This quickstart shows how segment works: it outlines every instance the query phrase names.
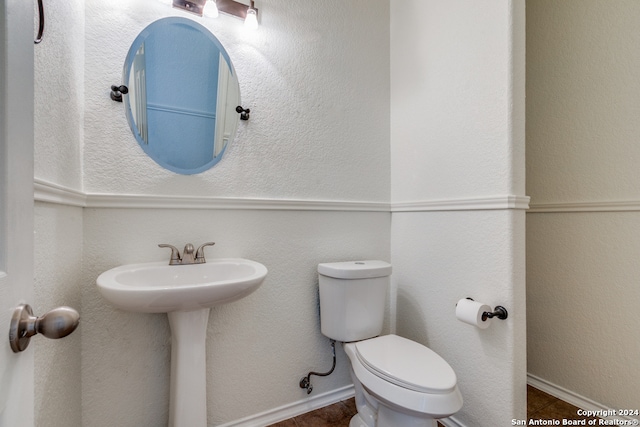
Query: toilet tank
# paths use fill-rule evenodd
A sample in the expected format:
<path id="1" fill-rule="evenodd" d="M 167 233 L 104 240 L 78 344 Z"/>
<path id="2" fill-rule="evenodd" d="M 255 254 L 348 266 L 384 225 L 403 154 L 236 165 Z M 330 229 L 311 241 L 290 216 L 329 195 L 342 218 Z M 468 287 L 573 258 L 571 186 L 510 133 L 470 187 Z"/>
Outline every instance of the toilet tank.
<path id="1" fill-rule="evenodd" d="M 389 285 L 389 278 L 392 269 L 389 263 L 382 261 L 369 260 L 359 261 L 324 263 L 318 264 L 321 325 L 321 332 L 326 336 L 337 341 L 346 342 L 363 340 L 379 335 L 382 331 L 386 301 Z"/>

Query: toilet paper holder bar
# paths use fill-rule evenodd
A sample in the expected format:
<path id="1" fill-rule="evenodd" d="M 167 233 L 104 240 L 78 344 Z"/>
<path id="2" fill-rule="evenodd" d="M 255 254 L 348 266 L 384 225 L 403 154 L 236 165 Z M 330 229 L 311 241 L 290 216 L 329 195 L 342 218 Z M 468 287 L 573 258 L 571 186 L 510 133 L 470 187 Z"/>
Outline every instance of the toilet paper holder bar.
<path id="1" fill-rule="evenodd" d="M 506 309 L 502 306 L 496 306 L 493 312 L 484 312 L 482 315 L 482 320 L 485 321 L 489 318 L 497 317 L 497 318 L 502 320 L 507 319 L 508 315 L 508 313 Z"/>
<path id="2" fill-rule="evenodd" d="M 483 312 L 482 317 L 482 321 L 486 321 L 488 319 L 495 317 L 502 320 L 507 319 L 508 315 L 508 312 L 505 307 L 501 306 L 496 306 L 493 312 Z M 474 301 L 473 298 L 467 297 L 466 299 L 473 301 Z"/>

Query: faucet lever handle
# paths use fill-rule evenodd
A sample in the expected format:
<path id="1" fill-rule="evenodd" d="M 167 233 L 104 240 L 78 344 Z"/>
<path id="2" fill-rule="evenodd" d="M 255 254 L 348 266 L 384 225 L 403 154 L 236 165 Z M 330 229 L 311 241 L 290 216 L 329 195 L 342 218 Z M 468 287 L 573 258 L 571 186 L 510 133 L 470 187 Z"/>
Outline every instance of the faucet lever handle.
<path id="1" fill-rule="evenodd" d="M 181 263 L 181 259 L 179 251 L 175 246 L 168 244 L 158 244 L 158 247 L 165 248 L 170 248 L 171 250 L 171 256 L 169 264 L 170 265 L 180 264 Z"/>
<path id="2" fill-rule="evenodd" d="M 198 263 L 205 263 L 206 261 L 204 254 L 204 247 L 208 246 L 212 246 L 215 245 L 215 242 L 208 242 L 203 244 L 197 249 L 196 254 L 195 262 Z"/>

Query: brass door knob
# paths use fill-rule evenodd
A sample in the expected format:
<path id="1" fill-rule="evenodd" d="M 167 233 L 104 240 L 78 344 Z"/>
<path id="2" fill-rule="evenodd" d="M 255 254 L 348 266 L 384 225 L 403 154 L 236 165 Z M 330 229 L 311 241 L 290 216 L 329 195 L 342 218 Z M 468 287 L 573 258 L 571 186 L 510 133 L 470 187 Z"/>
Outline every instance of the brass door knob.
<path id="1" fill-rule="evenodd" d="M 48 338 L 55 339 L 62 338 L 72 333 L 77 327 L 79 323 L 79 314 L 75 309 L 64 306 L 56 308 L 39 317 L 33 316 L 32 308 L 27 304 L 21 304 L 15 310 L 11 320 L 9 339 L 12 350 L 16 353 L 20 352 L 26 349 L 29 343 L 31 337 L 39 333 Z"/>

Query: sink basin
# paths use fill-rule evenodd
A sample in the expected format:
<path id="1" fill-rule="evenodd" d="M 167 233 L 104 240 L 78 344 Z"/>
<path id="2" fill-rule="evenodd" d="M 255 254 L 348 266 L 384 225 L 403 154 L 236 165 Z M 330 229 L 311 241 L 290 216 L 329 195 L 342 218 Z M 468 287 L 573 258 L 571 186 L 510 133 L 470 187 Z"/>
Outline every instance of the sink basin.
<path id="1" fill-rule="evenodd" d="M 169 266 L 167 261 L 125 265 L 103 272 L 97 279 L 98 288 L 103 297 L 118 308 L 129 311 L 148 313 L 167 313 L 171 332 L 171 371 L 169 417 L 169 427 L 207 427 L 207 407 L 206 332 L 211 307 L 241 299 L 254 291 L 264 282 L 268 268 L 257 262 L 245 259 L 228 258 L 210 260 L 202 264 L 177 265 Z"/>
<path id="2" fill-rule="evenodd" d="M 259 287 L 267 274 L 267 268 L 258 262 L 237 258 L 213 259 L 203 264 L 169 266 L 166 261 L 125 265 L 114 268 L 103 273 L 97 279 L 97 285 L 103 297 L 118 308 L 129 311 L 151 313 L 167 313 L 175 311 L 186 311 L 197 310 L 231 302 L 247 296 Z"/>

